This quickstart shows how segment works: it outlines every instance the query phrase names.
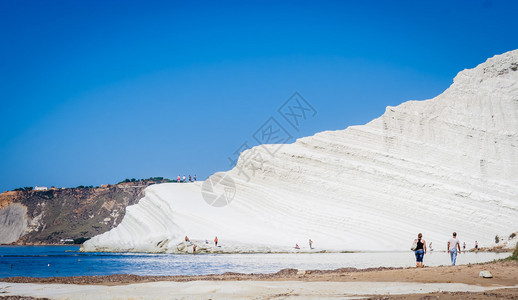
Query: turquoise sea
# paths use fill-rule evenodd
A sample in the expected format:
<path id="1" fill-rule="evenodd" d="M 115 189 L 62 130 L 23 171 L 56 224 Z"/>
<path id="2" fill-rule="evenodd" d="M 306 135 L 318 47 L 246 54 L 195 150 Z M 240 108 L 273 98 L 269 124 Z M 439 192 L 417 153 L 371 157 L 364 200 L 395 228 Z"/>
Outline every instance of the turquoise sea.
<path id="1" fill-rule="evenodd" d="M 124 274 L 149 275 L 188 275 L 221 274 L 227 272 L 252 273 L 272 273 L 287 268 L 291 268 L 307 270 L 318 269 L 334 269 L 346 267 L 366 268 L 375 267 L 408 267 L 416 264 L 413 252 L 326 253 L 270 254 L 205 254 L 189 255 L 134 253 L 84 253 L 78 252 L 79 246 L 0 246 L 0 278 L 19 276 L 42 277 Z M 508 257 L 510 253 L 467 253 L 459 255 L 457 264 L 478 263 Z M 444 252 L 437 252 L 425 256 L 424 263 L 428 266 L 449 264 L 449 256 Z"/>

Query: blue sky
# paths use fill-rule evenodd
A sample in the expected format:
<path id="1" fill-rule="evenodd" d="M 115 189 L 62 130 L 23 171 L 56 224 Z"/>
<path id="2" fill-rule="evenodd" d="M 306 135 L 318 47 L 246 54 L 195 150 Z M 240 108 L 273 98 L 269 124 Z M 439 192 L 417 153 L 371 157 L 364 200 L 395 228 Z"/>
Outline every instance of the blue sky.
<path id="1" fill-rule="evenodd" d="M 459 71 L 474 67 L 489 57 L 518 48 L 518 1 L 237 1 L 233 2 L 197 1 L 174 2 L 170 1 L 13 1 L 0 1 L 0 191 L 26 186 L 58 186 L 97 185 L 117 182 L 124 179 L 197 174 L 201 180 L 214 172 L 230 169 L 228 158 L 244 141 L 251 141 L 253 133 L 270 117 L 278 117 L 277 110 L 296 90 L 317 110 L 317 115 L 302 122 L 298 131 L 286 127 L 295 138 L 311 135 L 319 131 L 343 129 L 351 125 L 363 124 L 381 115 L 388 105 L 397 105 L 408 100 L 430 99 L 445 90 Z"/>

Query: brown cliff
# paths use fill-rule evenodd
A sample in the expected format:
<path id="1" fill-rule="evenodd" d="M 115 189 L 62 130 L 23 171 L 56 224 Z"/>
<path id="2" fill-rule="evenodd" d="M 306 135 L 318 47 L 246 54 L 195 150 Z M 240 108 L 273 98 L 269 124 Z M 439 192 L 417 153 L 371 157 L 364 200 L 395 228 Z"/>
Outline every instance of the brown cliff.
<path id="1" fill-rule="evenodd" d="M 149 181 L 121 183 L 116 185 L 108 185 L 97 188 L 83 188 L 53 189 L 45 191 L 10 191 L 0 194 L 0 244 L 61 244 L 65 239 L 78 240 L 88 238 L 107 231 L 118 225 L 122 221 L 127 206 L 135 204 L 144 196 L 144 189 L 155 182 Z"/>

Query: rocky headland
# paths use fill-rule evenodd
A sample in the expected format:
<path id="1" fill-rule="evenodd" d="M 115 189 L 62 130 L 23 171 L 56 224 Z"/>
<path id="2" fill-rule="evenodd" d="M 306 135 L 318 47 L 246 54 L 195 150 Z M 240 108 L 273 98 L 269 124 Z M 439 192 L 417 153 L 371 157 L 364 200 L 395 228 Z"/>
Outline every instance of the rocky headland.
<path id="1" fill-rule="evenodd" d="M 125 215 L 126 207 L 137 203 L 140 198 L 144 197 L 144 189 L 157 181 L 150 180 L 128 181 L 117 184 L 100 186 L 101 187 L 53 188 L 46 190 L 28 190 L 20 189 L 0 193 L 0 244 L 32 245 L 51 244 L 80 243 L 89 238 L 107 231 L 117 226 Z"/>

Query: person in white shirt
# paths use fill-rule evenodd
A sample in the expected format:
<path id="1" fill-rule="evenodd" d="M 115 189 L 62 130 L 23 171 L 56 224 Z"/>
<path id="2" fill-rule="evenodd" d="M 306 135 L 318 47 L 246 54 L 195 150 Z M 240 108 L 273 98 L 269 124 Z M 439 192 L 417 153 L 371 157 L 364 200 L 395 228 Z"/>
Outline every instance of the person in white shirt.
<path id="1" fill-rule="evenodd" d="M 456 262 L 457 252 L 457 248 L 458 250 L 458 254 L 461 254 L 460 243 L 456 236 L 457 236 L 456 232 L 453 232 L 453 236 L 448 242 L 448 252 L 449 252 L 452 264 L 452 266 L 454 266 Z"/>

